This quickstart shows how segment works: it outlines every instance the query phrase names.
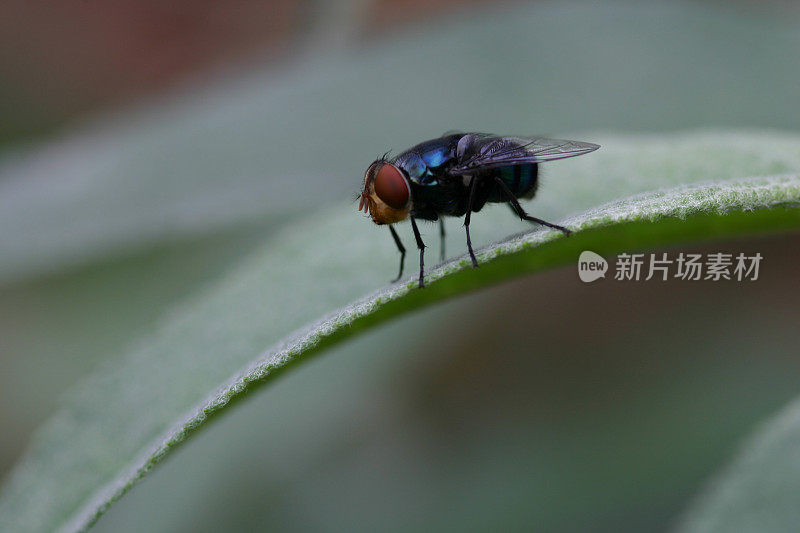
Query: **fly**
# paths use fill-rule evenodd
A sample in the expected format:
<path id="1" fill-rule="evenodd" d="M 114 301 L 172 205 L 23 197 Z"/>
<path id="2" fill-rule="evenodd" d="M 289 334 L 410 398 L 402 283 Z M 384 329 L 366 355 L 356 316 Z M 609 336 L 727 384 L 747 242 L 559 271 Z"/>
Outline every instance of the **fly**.
<path id="1" fill-rule="evenodd" d="M 480 211 L 486 203 L 507 203 L 518 218 L 555 229 L 569 235 L 571 230 L 526 214 L 518 200 L 534 198 L 538 184 L 538 163 L 582 155 L 598 149 L 599 145 L 583 142 L 534 137 L 499 136 L 482 133 L 452 133 L 419 144 L 389 159 L 385 156 L 373 162 L 365 173 L 363 190 L 360 194 L 359 210 L 369 213 L 374 223 L 388 226 L 400 254 L 400 270 L 395 282 L 402 277 L 406 250 L 392 224 L 409 218 L 420 255 L 419 287 L 424 287 L 424 245 L 417 224 L 417 219 L 440 222 L 441 254 L 444 260 L 444 216 L 464 217 L 467 245 L 473 268 L 478 266 L 470 238 L 471 213 Z"/>

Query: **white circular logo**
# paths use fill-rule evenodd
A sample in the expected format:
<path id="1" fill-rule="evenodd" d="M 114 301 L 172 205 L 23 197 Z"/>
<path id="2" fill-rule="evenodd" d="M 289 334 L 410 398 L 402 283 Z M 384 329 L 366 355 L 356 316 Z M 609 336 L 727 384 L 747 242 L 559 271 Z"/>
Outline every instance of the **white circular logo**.
<path id="1" fill-rule="evenodd" d="M 578 275 L 582 282 L 592 282 L 600 278 L 604 278 L 608 268 L 608 263 L 603 257 L 596 253 L 588 250 L 581 253 L 578 260 Z"/>

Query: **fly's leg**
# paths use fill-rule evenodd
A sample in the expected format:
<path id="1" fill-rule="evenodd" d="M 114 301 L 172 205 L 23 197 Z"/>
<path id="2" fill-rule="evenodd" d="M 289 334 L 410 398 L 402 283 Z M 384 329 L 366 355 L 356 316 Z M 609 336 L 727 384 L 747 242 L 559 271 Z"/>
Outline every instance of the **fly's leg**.
<path id="1" fill-rule="evenodd" d="M 393 283 L 398 281 L 402 277 L 404 269 L 404 261 L 406 253 L 406 250 L 401 241 L 393 226 L 389 225 L 389 229 L 396 245 L 400 253 L 400 264 L 398 277 L 391 281 Z"/>
<path id="2" fill-rule="evenodd" d="M 470 257 L 474 268 L 478 268 L 478 263 L 473 250 L 471 240 L 469 227 L 470 223 L 472 208 L 474 204 L 474 199 L 477 186 L 477 178 L 473 176 L 470 182 L 470 188 L 467 208 L 464 225 L 466 230 L 467 245 Z"/>
<path id="3" fill-rule="evenodd" d="M 571 234 L 571 231 L 562 226 L 550 223 L 541 219 L 528 215 L 505 183 L 497 176 L 495 180 L 499 187 L 509 200 L 509 205 L 513 212 L 523 220 L 533 222 L 561 231 L 567 236 Z"/>
<path id="4" fill-rule="evenodd" d="M 445 231 L 444 220 L 440 216 L 439 220 L 440 234 L 440 258 L 441 262 L 444 262 L 446 257 L 445 248 Z"/>
<path id="5" fill-rule="evenodd" d="M 420 255 L 419 287 L 422 288 L 424 287 L 424 255 L 425 245 L 422 239 L 414 217 L 410 217 L 412 227 Z"/>

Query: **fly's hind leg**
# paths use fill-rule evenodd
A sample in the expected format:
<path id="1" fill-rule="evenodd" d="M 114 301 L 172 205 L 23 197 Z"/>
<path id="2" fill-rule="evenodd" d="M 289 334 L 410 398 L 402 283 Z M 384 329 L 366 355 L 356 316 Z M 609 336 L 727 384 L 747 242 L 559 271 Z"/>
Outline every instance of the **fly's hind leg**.
<path id="1" fill-rule="evenodd" d="M 469 254 L 474 268 L 479 266 L 475 255 L 472 246 L 469 227 L 470 223 L 472 208 L 474 204 L 475 193 L 477 188 L 477 178 L 473 176 L 470 182 L 470 188 L 467 208 L 464 225 L 466 230 L 467 245 Z"/>
<path id="2" fill-rule="evenodd" d="M 532 216 L 528 215 L 505 183 L 498 176 L 494 179 L 498 185 L 508 199 L 509 204 L 508 204 L 512 211 L 523 220 L 536 223 L 561 231 L 567 236 L 571 234 L 570 230 L 562 226 L 554 224 Z"/>
<path id="3" fill-rule="evenodd" d="M 400 254 L 400 264 L 398 276 L 393 281 L 392 279 L 392 283 L 396 282 L 402 277 L 404 269 L 404 261 L 406 253 L 406 250 L 401 241 L 393 226 L 389 225 L 389 229 Z"/>

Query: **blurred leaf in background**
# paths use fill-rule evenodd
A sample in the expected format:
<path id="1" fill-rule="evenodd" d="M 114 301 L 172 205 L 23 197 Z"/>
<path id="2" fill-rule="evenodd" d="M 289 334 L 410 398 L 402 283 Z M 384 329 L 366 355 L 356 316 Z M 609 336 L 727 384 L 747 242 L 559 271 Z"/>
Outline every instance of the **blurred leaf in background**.
<path id="1" fill-rule="evenodd" d="M 0 165 L 0 426 L 0 470 L 8 470 L 37 424 L 54 411 L 64 390 L 102 361 L 106 369 L 152 333 L 152 329 L 264 246 L 274 234 L 328 208 L 346 209 L 367 162 L 390 147 L 396 151 L 452 128 L 513 133 L 599 132 L 579 136 L 606 146 L 593 163 L 577 161 L 546 168 L 542 192 L 531 211 L 554 220 L 627 193 L 706 179 L 798 171 L 795 136 L 719 128 L 800 128 L 800 111 L 793 103 L 800 82 L 798 13 L 699 3 L 554 3 L 506 5 L 477 12 L 441 9 L 435 19 L 410 17 L 379 41 L 370 22 L 392 20 L 393 12 L 357 2 L 341 7 L 323 2 L 301 12 L 310 29 L 280 65 L 249 63 L 128 107 L 111 109 L 39 145 L 6 149 Z M 598 295 L 593 304 L 568 273 L 556 272 L 453 302 L 374 332 L 284 379 L 188 446 L 100 522 L 99 527 L 172 530 L 259 524 L 332 530 L 395 524 L 480 529 L 540 525 L 543 530 L 635 530 L 664 528 L 749 429 L 798 391 L 792 380 L 796 337 L 787 332 L 797 316 L 791 301 L 795 242 L 776 239 L 746 245 L 771 251 L 776 271 L 752 293 L 737 287 L 659 286 Z M 376 249 L 375 276 L 362 292 L 377 288 L 396 260 L 387 237 L 361 220 L 345 237 Z M 611 132 L 713 128 L 713 132 L 680 137 L 640 156 Z M 508 332 L 540 302 L 556 302 L 562 321 Z M 483 243 L 524 228 L 501 216 L 478 231 Z M 480 370 L 483 358 L 501 356 L 511 370 Z M 687 162 L 673 162 L 670 153 L 690 151 L 693 143 L 701 145 Z M 776 149 L 767 156 L 748 141 L 756 136 Z M 542 392 L 542 385 L 568 384 L 568 392 Z M 450 251 L 463 247 L 459 232 L 452 232 Z M 501 394 L 512 377 L 518 380 L 507 396 Z M 459 341 L 462 330 L 482 331 Z"/>

